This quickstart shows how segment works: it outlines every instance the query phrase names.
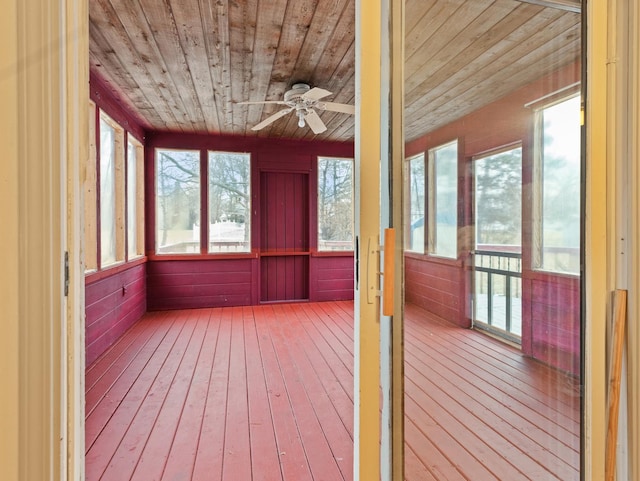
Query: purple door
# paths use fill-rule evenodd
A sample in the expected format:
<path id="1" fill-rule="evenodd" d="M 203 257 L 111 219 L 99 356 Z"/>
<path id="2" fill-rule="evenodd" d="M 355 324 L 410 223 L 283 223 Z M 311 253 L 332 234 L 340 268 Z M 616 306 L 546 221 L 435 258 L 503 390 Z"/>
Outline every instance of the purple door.
<path id="1" fill-rule="evenodd" d="M 309 299 L 309 175 L 305 173 L 261 172 L 261 217 L 260 261 L 261 275 L 261 302 L 304 300 Z"/>

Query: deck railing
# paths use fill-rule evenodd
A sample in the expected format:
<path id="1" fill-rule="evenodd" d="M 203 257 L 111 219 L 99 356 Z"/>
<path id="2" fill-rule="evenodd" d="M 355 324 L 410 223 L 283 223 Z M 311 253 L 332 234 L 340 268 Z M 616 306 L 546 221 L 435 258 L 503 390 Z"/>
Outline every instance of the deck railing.
<path id="1" fill-rule="evenodd" d="M 513 308 L 514 300 L 519 300 L 521 296 L 522 256 L 520 252 L 506 252 L 482 250 L 475 250 L 474 255 L 474 267 L 476 274 L 475 282 L 476 304 L 476 321 L 481 321 L 479 327 L 485 327 L 503 332 L 510 338 L 517 341 L 521 335 L 521 324 L 513 321 L 521 319 L 521 313 L 517 311 L 517 316 L 514 316 Z M 504 307 L 504 315 L 502 319 L 496 319 L 496 311 L 501 313 Z M 486 299 L 486 323 L 483 314 L 484 302 L 479 302 Z M 504 293 L 504 305 L 502 305 L 502 294 L 496 293 Z M 499 298 L 501 305 L 496 305 Z"/>

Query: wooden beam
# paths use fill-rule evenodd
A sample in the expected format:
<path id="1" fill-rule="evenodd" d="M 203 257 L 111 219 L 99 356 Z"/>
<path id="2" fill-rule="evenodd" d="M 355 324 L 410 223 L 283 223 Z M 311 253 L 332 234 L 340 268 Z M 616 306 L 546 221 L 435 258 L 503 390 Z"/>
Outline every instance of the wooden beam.
<path id="1" fill-rule="evenodd" d="M 627 290 L 616 290 L 614 293 L 614 321 L 612 337 L 612 349 L 610 363 L 608 402 L 609 407 L 608 412 L 608 422 L 606 442 L 605 469 L 605 477 L 606 481 L 614 481 L 616 474 L 616 457 L 618 434 L 618 425 L 620 402 L 620 390 L 622 373 L 623 351 L 625 338 L 626 322 L 626 314 L 627 294 Z"/>

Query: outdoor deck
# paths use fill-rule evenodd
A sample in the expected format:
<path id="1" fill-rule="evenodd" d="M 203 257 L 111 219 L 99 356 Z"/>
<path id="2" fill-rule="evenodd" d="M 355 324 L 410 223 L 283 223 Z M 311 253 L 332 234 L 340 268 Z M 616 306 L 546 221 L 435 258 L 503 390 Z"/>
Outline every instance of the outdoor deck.
<path id="1" fill-rule="evenodd" d="M 86 480 L 208 480 L 296 480 L 353 480 L 353 302 L 317 303 L 155 312 L 147 315 L 121 338 L 117 344 L 86 370 Z M 574 380 L 520 355 L 518 351 L 477 332 L 467 331 L 443 323 L 416 307 L 408 306 L 406 326 L 406 480 L 461 480 L 578 479 L 579 402 Z M 562 390 L 549 389 L 559 384 Z"/>

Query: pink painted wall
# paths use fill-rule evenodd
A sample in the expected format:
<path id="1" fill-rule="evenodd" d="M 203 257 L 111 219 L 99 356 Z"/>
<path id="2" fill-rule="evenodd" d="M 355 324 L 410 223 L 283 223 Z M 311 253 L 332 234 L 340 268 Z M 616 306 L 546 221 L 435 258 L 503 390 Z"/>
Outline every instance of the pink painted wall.
<path id="1" fill-rule="evenodd" d="M 125 331 L 141 318 L 146 311 L 146 270 L 145 263 L 141 262 L 130 267 L 125 266 L 120 269 L 115 269 L 108 275 L 95 274 L 88 277 L 85 283 L 86 345 L 86 366 L 90 365 L 118 339 Z"/>
<path id="2" fill-rule="evenodd" d="M 316 160 L 318 156 L 344 157 L 354 158 L 353 143 L 337 143 L 297 140 L 253 138 L 171 133 L 152 133 L 147 135 L 146 174 L 146 233 L 148 264 L 148 309 L 157 309 L 257 304 L 264 301 L 353 299 L 353 253 L 317 253 L 317 169 Z M 204 159 L 208 150 L 246 152 L 252 155 L 252 253 L 234 254 L 171 256 L 155 255 L 155 211 L 154 152 L 156 148 L 193 149 L 201 150 Z M 336 276 L 334 288 L 327 284 L 332 275 Z"/>
<path id="3" fill-rule="evenodd" d="M 142 258 L 129 263 L 120 264 L 97 272 L 88 274 L 85 278 L 85 310 L 86 364 L 89 365 L 105 351 L 130 327 L 146 313 L 146 259 Z M 128 110 L 100 78 L 92 72 L 90 79 L 90 98 L 95 102 L 97 107 L 108 115 L 127 131 L 141 141 L 145 141 L 145 131 L 138 119 L 130 114 Z M 99 136 L 99 127 L 95 131 Z"/>

